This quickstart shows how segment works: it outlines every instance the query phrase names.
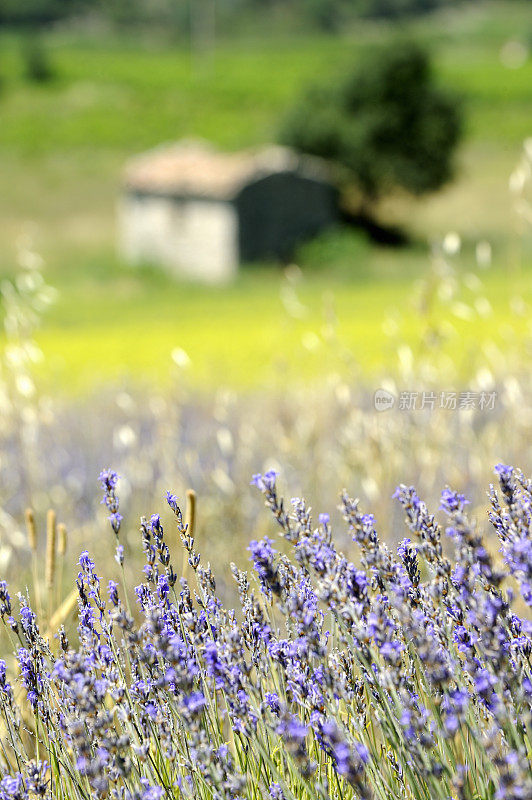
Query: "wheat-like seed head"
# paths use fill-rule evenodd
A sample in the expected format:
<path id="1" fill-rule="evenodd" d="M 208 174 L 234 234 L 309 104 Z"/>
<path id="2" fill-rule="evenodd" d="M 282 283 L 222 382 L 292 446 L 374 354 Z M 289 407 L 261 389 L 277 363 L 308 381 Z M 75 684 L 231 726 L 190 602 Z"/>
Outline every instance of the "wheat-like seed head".
<path id="1" fill-rule="evenodd" d="M 49 588 L 53 587 L 56 557 L 56 514 L 53 509 L 49 509 L 47 515 L 47 531 L 46 554 L 45 574 L 47 587 Z"/>
<path id="2" fill-rule="evenodd" d="M 64 557 L 66 553 L 67 547 L 67 531 L 66 527 L 64 523 L 60 523 L 57 527 L 58 539 L 58 553 L 60 557 Z"/>
<path id="3" fill-rule="evenodd" d="M 186 515 L 186 521 L 187 532 L 189 536 L 193 537 L 194 535 L 195 524 L 196 514 L 196 492 L 192 489 L 188 489 L 186 493 L 187 500 Z"/>
<path id="4" fill-rule="evenodd" d="M 35 554 L 37 548 L 37 538 L 34 514 L 33 510 L 31 508 L 27 508 L 24 513 L 28 542 L 31 549 Z"/>

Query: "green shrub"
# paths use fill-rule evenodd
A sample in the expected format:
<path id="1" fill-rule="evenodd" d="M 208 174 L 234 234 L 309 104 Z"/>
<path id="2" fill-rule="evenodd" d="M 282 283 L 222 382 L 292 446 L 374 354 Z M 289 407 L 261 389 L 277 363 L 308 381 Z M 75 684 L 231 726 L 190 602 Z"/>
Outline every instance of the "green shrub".
<path id="1" fill-rule="evenodd" d="M 364 195 L 370 200 L 400 187 L 416 195 L 437 189 L 452 177 L 452 155 L 461 133 L 461 114 L 457 100 L 435 85 L 428 56 L 419 46 L 407 43 L 396 43 L 386 48 L 377 49 L 341 79 L 311 87 L 288 111 L 281 126 L 280 141 L 302 151 L 336 161 L 347 169 L 350 178 L 355 179 Z"/>
<path id="2" fill-rule="evenodd" d="M 66 18 L 73 15 L 86 6 L 82 0 L 3 0 L 0 4 L 0 23 L 25 26 L 39 25 Z M 90 2 L 86 4 L 91 6 Z"/>
<path id="3" fill-rule="evenodd" d="M 22 47 L 22 56 L 25 76 L 29 81 L 37 83 L 44 83 L 52 79 L 53 75 L 53 69 L 45 46 L 41 37 L 36 34 L 29 34 L 24 39 Z"/>
<path id="4" fill-rule="evenodd" d="M 442 7 L 455 6 L 459 4 L 462 0 L 356 0 L 355 7 L 358 13 L 362 16 L 377 18 L 397 18 L 427 13 Z"/>
<path id="5" fill-rule="evenodd" d="M 340 25 L 342 8 L 343 4 L 338 0 L 308 0 L 307 9 L 307 16 L 312 24 L 318 29 L 322 31 L 331 33 L 336 31 Z"/>

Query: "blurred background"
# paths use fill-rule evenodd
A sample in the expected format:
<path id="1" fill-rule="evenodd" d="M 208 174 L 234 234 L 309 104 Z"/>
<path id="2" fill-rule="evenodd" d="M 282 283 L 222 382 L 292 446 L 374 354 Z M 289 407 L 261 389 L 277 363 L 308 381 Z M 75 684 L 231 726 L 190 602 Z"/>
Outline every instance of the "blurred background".
<path id="1" fill-rule="evenodd" d="M 275 467 L 287 497 L 304 494 L 317 512 L 329 511 L 336 521 L 337 492 L 344 486 L 374 512 L 384 537 L 402 537 L 401 518 L 390 497 L 397 482 L 413 483 L 437 511 L 439 491 L 448 483 L 470 494 L 475 514 L 499 460 L 529 470 L 531 437 L 532 273 L 532 6 L 523 0 L 1 0 L 0 5 L 0 260 L 2 307 L 0 394 L 0 571 L 23 581 L 29 551 L 23 525 L 24 508 L 32 505 L 42 534 L 46 510 L 53 505 L 70 533 L 69 565 L 75 564 L 81 544 L 107 560 L 115 545 L 100 502 L 97 473 L 108 465 L 119 472 L 125 546 L 139 554 L 138 515 L 161 511 L 166 488 L 182 497 L 189 486 L 198 493 L 198 550 L 219 569 L 231 559 L 246 564 L 246 541 L 272 528 L 250 474 Z"/>

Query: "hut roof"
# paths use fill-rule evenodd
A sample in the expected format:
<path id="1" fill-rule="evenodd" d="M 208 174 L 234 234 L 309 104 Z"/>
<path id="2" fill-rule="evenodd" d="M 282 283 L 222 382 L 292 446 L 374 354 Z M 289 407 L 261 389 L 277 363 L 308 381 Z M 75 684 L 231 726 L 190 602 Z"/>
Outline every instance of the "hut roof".
<path id="1" fill-rule="evenodd" d="M 217 151 L 207 144 L 199 141 L 184 141 L 173 144 L 160 146 L 132 159 L 125 169 L 125 186 L 127 190 L 160 195 L 209 198 L 223 200 L 231 200 L 248 184 L 269 175 L 285 172 L 295 172 L 303 177 L 330 182 L 329 170 L 326 163 L 316 158 L 299 154 L 287 148 L 272 145 L 256 150 L 241 151 L 236 153 L 225 153 Z"/>

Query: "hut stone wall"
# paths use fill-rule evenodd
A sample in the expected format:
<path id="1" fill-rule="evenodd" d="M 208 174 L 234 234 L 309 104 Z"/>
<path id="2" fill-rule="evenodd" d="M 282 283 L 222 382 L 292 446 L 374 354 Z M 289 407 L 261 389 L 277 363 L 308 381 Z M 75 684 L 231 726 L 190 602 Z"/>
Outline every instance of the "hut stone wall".
<path id="1" fill-rule="evenodd" d="M 122 198 L 119 209 L 120 247 L 126 259 L 132 264 L 147 263 L 160 264 L 176 275 L 215 283 L 227 281 L 235 274 L 239 264 L 238 241 L 238 222 L 235 207 L 231 203 L 201 199 L 160 197 L 137 193 L 129 193 Z"/>

